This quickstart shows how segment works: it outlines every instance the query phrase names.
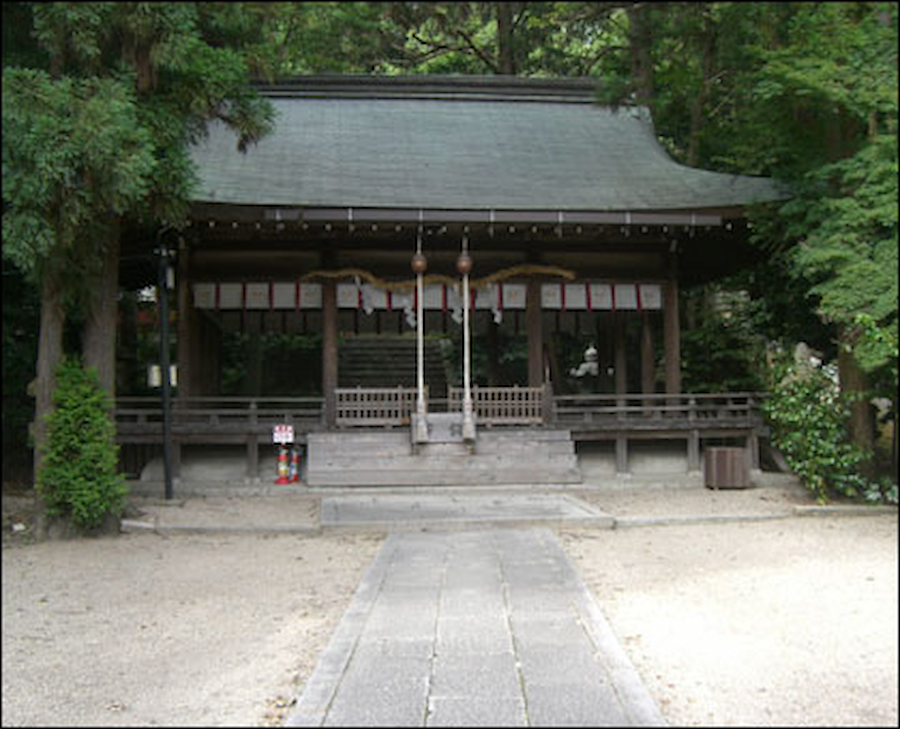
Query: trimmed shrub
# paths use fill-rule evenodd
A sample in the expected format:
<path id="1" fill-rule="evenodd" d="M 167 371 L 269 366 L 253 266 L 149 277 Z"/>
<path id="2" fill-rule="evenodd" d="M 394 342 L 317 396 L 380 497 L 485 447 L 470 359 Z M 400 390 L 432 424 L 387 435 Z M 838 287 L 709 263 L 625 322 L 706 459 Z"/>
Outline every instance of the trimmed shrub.
<path id="1" fill-rule="evenodd" d="M 108 513 L 118 516 L 122 513 L 127 489 L 124 477 L 118 470 L 119 447 L 115 442 L 115 426 L 110 415 L 111 403 L 108 395 L 100 386 L 94 369 L 86 371 L 78 359 L 68 358 L 61 363 L 57 371 L 57 381 L 53 396 L 55 408 L 47 418 L 48 431 L 41 470 L 37 480 L 37 489 L 48 515 L 64 518 L 83 531 L 92 531 L 101 526 Z"/>

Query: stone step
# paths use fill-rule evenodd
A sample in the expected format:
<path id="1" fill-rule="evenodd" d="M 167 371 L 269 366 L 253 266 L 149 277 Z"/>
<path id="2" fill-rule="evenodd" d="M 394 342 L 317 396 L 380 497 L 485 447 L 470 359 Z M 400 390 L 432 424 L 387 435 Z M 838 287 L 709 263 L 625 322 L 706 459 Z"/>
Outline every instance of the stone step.
<path id="1" fill-rule="evenodd" d="M 425 443 L 413 453 L 409 429 L 395 431 L 348 431 L 309 434 L 306 463 L 307 481 L 311 486 L 461 485 L 581 483 L 581 473 L 569 431 L 537 428 L 514 428 L 492 431 L 480 430 L 473 453 L 462 443 Z"/>
<path id="2" fill-rule="evenodd" d="M 334 431 L 309 433 L 307 442 L 321 445 L 332 444 L 338 445 L 343 444 L 351 446 L 356 444 L 380 442 L 410 442 L 410 434 L 408 428 L 394 430 L 374 429 L 364 429 L 360 428 Z M 518 442 L 525 440 L 540 442 L 560 441 L 571 442 L 571 435 L 569 430 L 545 428 L 499 427 L 491 428 L 483 427 L 478 430 L 477 438 L 479 443 L 488 442 L 503 442 L 507 441 Z"/>
<path id="3" fill-rule="evenodd" d="M 539 445 L 535 444 L 521 444 L 510 447 L 497 448 L 479 442 L 474 453 L 470 453 L 464 444 L 429 444 L 420 446 L 417 453 L 413 453 L 411 444 L 397 444 L 392 446 L 369 444 L 355 448 L 349 453 L 343 449 L 313 448 L 308 449 L 307 461 L 311 463 L 344 462 L 358 462 L 361 458 L 366 460 L 390 458 L 398 459 L 410 458 L 417 462 L 426 459 L 454 458 L 465 459 L 506 459 L 516 462 L 528 461 L 533 458 L 558 457 L 575 457 L 574 443 L 552 442 Z"/>
<path id="4" fill-rule="evenodd" d="M 306 465 L 309 473 L 348 470 L 364 468 L 374 471 L 389 471 L 406 469 L 412 471 L 433 470 L 463 472 L 483 470 L 531 470 L 538 472 L 549 469 L 577 467 L 578 462 L 576 457 L 571 455 L 544 456 L 533 456 L 527 459 L 501 456 L 470 455 L 421 457 L 417 456 L 397 457 L 349 458 L 309 458 Z"/>
<path id="5" fill-rule="evenodd" d="M 352 454 L 356 456 L 400 456 L 413 454 L 409 432 L 405 430 L 395 432 L 389 432 L 380 437 L 349 437 L 341 439 L 325 439 L 319 434 L 308 434 L 308 452 L 312 459 L 323 453 Z M 570 440 L 541 440 L 529 437 L 513 438 L 501 437 L 495 438 L 482 432 L 477 439 L 475 450 L 476 454 L 505 454 L 524 456 L 535 452 L 562 455 L 575 453 L 574 443 Z M 420 446 L 419 452 L 421 456 L 447 454 L 468 455 L 468 449 L 463 443 L 429 443 Z"/>
<path id="6" fill-rule="evenodd" d="M 345 469 L 333 472 L 309 472 L 307 476 L 307 485 L 312 486 L 468 486 L 500 484 L 573 484 L 582 482 L 581 472 L 576 468 L 562 468 L 538 472 L 532 469 L 511 468 L 502 470 L 492 469 L 483 469 L 467 471 L 456 471 L 428 469 L 418 470 L 400 469 L 393 471 L 375 471 L 368 469 Z"/>

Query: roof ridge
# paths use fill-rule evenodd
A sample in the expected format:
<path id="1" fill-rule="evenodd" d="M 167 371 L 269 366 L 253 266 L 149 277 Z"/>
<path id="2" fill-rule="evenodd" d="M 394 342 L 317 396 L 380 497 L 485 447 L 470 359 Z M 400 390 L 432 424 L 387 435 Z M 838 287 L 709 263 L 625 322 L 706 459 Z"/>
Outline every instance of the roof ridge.
<path id="1" fill-rule="evenodd" d="M 504 76 L 426 75 L 385 76 L 356 74 L 326 74 L 294 77 L 278 80 L 272 83 L 256 82 L 255 86 L 263 95 L 276 97 L 395 98 L 518 101 L 542 101 L 597 102 L 596 93 L 599 81 L 592 78 L 532 78 Z"/>

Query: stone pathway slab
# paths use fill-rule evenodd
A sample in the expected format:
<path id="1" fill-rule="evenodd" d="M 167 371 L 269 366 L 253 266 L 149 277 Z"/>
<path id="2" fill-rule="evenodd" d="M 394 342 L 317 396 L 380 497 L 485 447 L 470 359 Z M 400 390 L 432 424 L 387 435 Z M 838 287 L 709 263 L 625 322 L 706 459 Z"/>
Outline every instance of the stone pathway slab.
<path id="1" fill-rule="evenodd" d="M 611 528 L 615 525 L 613 517 L 577 498 L 562 494 L 502 494 L 484 495 L 467 493 L 463 494 L 385 494 L 324 496 L 321 501 L 321 525 L 325 527 L 370 528 L 396 530 L 414 530 L 424 528 L 478 528 L 498 524 L 529 526 L 547 524 L 588 525 Z"/>
<path id="2" fill-rule="evenodd" d="M 363 578 L 353 600 L 288 719 L 285 726 L 582 726 L 665 725 L 662 715 L 551 530 L 544 528 L 445 532 L 399 532 L 391 533 Z"/>

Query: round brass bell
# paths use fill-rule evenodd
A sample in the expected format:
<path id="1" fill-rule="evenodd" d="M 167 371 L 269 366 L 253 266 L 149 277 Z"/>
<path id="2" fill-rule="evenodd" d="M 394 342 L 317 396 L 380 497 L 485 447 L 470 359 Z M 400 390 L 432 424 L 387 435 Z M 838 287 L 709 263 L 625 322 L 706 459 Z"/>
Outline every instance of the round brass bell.
<path id="1" fill-rule="evenodd" d="M 411 266 L 413 271 L 416 275 L 423 274 L 427 269 L 427 258 L 421 253 L 415 253 L 411 260 Z"/>
<path id="2" fill-rule="evenodd" d="M 462 275 L 466 275 L 470 273 L 472 269 L 473 263 L 471 256 L 467 253 L 463 251 L 457 259 L 456 263 L 457 271 Z"/>

